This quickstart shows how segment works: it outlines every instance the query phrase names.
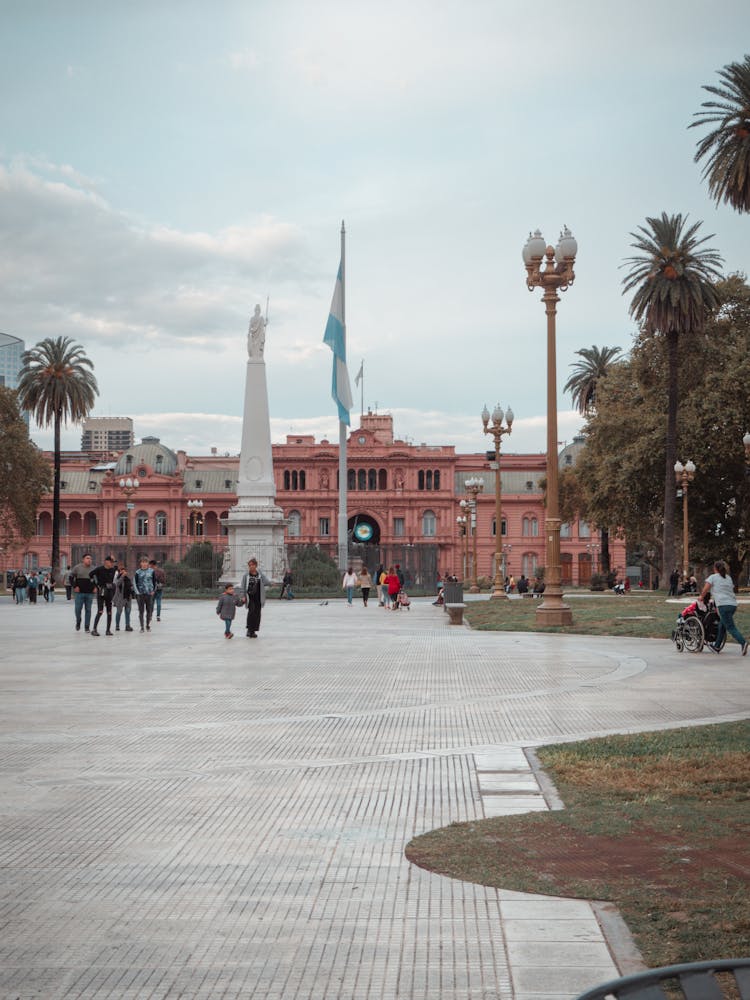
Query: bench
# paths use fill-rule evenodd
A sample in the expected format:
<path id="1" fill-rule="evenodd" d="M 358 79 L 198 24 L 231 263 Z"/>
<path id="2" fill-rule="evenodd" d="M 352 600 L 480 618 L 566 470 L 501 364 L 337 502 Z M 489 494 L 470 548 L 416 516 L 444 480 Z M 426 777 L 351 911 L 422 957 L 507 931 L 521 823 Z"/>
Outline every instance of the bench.
<path id="1" fill-rule="evenodd" d="M 738 996 L 743 1000 L 750 1000 L 750 958 L 743 959 L 706 961 L 659 968 L 613 980 L 588 990 L 578 996 L 575 1000 L 602 1000 L 609 996 L 619 1000 L 664 1000 L 668 997 L 678 998 L 683 997 L 687 1000 L 721 1000 L 729 996 Z M 723 983 L 716 976 L 717 972 L 729 977 L 729 984 Z"/>
<path id="2" fill-rule="evenodd" d="M 449 616 L 449 625 L 463 625 L 463 613 L 466 606 L 464 603 L 445 603 L 445 609 Z"/>

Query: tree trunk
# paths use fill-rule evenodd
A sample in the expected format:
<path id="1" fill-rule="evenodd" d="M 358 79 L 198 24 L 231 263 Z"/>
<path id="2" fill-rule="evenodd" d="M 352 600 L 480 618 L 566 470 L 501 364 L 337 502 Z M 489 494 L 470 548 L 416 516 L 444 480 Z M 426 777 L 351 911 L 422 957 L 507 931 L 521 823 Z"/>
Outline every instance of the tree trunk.
<path id="1" fill-rule="evenodd" d="M 54 418 L 54 466 L 53 497 L 52 552 L 51 557 L 52 573 L 54 580 L 59 580 L 60 518 L 60 490 L 61 468 L 61 413 L 57 411 Z"/>
<path id="2" fill-rule="evenodd" d="M 611 569 L 610 562 L 609 537 L 609 529 L 602 528 L 600 533 L 601 541 L 601 558 L 600 571 L 605 577 L 609 574 Z"/>
<path id="3" fill-rule="evenodd" d="M 675 556 L 675 500 L 676 492 L 674 466 L 677 459 L 678 368 L 678 332 L 674 330 L 667 332 L 668 368 L 667 433 L 666 438 L 663 537 L 663 547 L 661 589 L 669 588 L 668 577 L 676 567 Z"/>

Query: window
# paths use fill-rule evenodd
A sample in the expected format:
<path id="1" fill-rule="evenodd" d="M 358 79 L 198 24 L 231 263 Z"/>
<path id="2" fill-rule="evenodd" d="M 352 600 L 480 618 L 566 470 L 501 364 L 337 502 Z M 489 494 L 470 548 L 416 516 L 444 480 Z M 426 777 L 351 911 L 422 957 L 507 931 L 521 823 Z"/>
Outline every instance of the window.
<path id="1" fill-rule="evenodd" d="M 96 515 L 92 512 L 88 512 L 85 516 L 84 521 L 84 532 L 89 537 L 95 537 L 98 533 L 98 528 Z"/>
<path id="2" fill-rule="evenodd" d="M 126 511 L 121 511 L 117 516 L 117 523 L 116 527 L 117 535 L 123 537 L 128 535 L 128 515 Z"/>
<path id="3" fill-rule="evenodd" d="M 377 490 L 377 470 L 373 469 L 369 469 L 367 473 L 367 487 L 368 491 L 373 491 Z"/>
<path id="4" fill-rule="evenodd" d="M 405 519 L 402 517 L 395 517 L 393 521 L 393 533 L 395 537 L 403 537 L 405 534 Z"/>
<path id="5" fill-rule="evenodd" d="M 167 534 L 167 516 L 165 512 L 157 512 L 155 519 L 156 535 L 159 537 L 165 537 Z"/>
<path id="6" fill-rule="evenodd" d="M 319 535 L 327 538 L 330 534 L 330 521 L 328 517 L 321 517 L 319 520 Z"/>
<path id="7" fill-rule="evenodd" d="M 440 490 L 440 471 L 435 469 L 433 476 L 433 486 L 434 490 Z"/>
<path id="8" fill-rule="evenodd" d="M 303 491 L 306 489 L 306 474 L 304 470 L 299 471 L 299 489 Z"/>
<path id="9" fill-rule="evenodd" d="M 423 470 L 418 470 L 418 490 L 425 490 L 425 474 Z"/>
<path id="10" fill-rule="evenodd" d="M 68 532 L 68 525 L 66 517 L 64 513 L 61 513 L 59 519 L 59 535 L 62 537 L 67 536 Z"/>
<path id="11" fill-rule="evenodd" d="M 361 491 L 365 491 L 367 487 L 367 477 L 365 469 L 360 469 L 357 473 L 357 489 Z"/>
<path id="12" fill-rule="evenodd" d="M 142 511 L 136 515 L 136 535 L 142 537 L 148 535 L 148 515 Z"/>
<path id="13" fill-rule="evenodd" d="M 288 520 L 288 535 L 291 537 L 299 537 L 301 534 L 301 515 L 299 511 L 294 510 L 289 513 Z"/>
<path id="14" fill-rule="evenodd" d="M 569 454 L 568 453 L 565 457 L 565 466 L 569 466 L 573 464 L 573 456 Z"/>
<path id="15" fill-rule="evenodd" d="M 504 517 L 501 521 L 501 536 L 507 536 L 507 523 Z M 492 523 L 492 536 L 496 538 L 496 518 L 493 518 Z"/>
<path id="16" fill-rule="evenodd" d="M 232 481 L 228 479 L 225 479 L 224 484 L 225 489 L 229 489 L 228 490 L 232 488 Z"/>
<path id="17" fill-rule="evenodd" d="M 195 489 L 198 490 L 202 489 L 203 485 L 203 481 L 200 479 L 196 479 L 195 482 Z"/>
<path id="18" fill-rule="evenodd" d="M 526 481 L 526 491 L 530 492 L 533 491 L 533 481 Z"/>
<path id="19" fill-rule="evenodd" d="M 356 471 L 352 469 L 349 469 L 347 475 L 347 487 L 350 492 L 356 489 Z"/>
<path id="20" fill-rule="evenodd" d="M 378 472 L 378 490 L 383 491 L 387 489 L 387 473 L 385 469 L 380 469 Z"/>
<path id="21" fill-rule="evenodd" d="M 426 490 L 432 490 L 433 486 L 433 475 L 431 470 L 427 470 L 424 475 L 425 487 Z"/>
<path id="22" fill-rule="evenodd" d="M 528 578 L 535 578 L 538 566 L 536 553 L 524 553 L 522 557 L 522 573 Z"/>
<path id="23" fill-rule="evenodd" d="M 570 523 L 562 523 L 560 529 L 560 537 L 566 539 L 571 537 L 571 527 Z"/>
<path id="24" fill-rule="evenodd" d="M 425 510 L 422 516 L 422 534 L 426 537 L 433 537 L 437 534 L 436 514 L 431 510 Z"/>
<path id="25" fill-rule="evenodd" d="M 293 470 L 291 474 L 291 489 L 295 492 L 298 488 L 298 474 L 296 470 Z"/>
<path id="26" fill-rule="evenodd" d="M 283 475 L 283 490 L 289 490 L 291 486 L 291 478 L 289 470 L 284 470 Z"/>
<path id="27" fill-rule="evenodd" d="M 579 531 L 578 529 L 579 538 L 586 538 L 590 537 L 590 528 L 589 524 L 585 521 L 581 520 L 579 523 Z"/>
<path id="28" fill-rule="evenodd" d="M 157 454 L 155 460 L 155 470 L 158 474 L 162 472 L 163 460 L 163 454 Z"/>
<path id="29" fill-rule="evenodd" d="M 522 536 L 538 537 L 538 522 L 536 517 L 530 516 L 525 516 L 522 521 Z"/>

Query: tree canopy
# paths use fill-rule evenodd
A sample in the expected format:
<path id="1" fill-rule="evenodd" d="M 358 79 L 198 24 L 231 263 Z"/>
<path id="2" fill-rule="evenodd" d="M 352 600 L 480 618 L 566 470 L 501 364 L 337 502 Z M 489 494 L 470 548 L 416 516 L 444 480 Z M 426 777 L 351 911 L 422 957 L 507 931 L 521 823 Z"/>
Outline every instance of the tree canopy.
<path id="1" fill-rule="evenodd" d="M 750 480 L 746 472 L 742 435 L 750 429 L 750 289 L 743 277 L 734 275 L 714 285 L 719 307 L 702 332 L 687 333 L 681 338 L 677 372 L 681 402 L 676 452 L 682 463 L 691 458 L 698 468 L 688 494 L 691 561 L 708 562 L 720 557 L 726 559 L 736 580 L 747 562 L 750 533 Z M 602 384 L 595 412 L 590 414 L 585 429 L 586 443 L 574 470 L 585 496 L 585 513 L 593 523 L 622 528 L 631 542 L 640 541 L 644 547 L 656 546 L 662 529 L 665 448 L 664 421 L 669 370 L 665 339 L 639 335 L 628 359 L 614 367 Z M 677 491 L 672 470 L 671 490 Z"/>
<path id="2" fill-rule="evenodd" d="M 19 410 L 15 391 L 4 387 L 0 387 L 0 542 L 4 545 L 17 545 L 26 541 L 35 533 L 37 507 L 42 497 L 51 487 L 52 471 L 48 462 L 29 438 L 28 430 Z"/>

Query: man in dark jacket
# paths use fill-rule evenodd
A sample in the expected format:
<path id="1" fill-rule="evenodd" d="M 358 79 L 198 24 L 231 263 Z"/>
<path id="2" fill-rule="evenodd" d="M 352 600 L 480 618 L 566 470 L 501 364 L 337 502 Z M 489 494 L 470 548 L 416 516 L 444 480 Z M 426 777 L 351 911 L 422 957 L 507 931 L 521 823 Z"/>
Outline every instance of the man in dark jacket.
<path id="1" fill-rule="evenodd" d="M 103 565 L 97 567 L 90 572 L 90 577 L 94 583 L 97 596 L 97 612 L 94 623 L 94 627 L 91 633 L 92 636 L 99 636 L 97 626 L 106 607 L 107 619 L 106 636 L 112 636 L 112 604 L 115 588 L 115 576 L 116 572 L 112 556 L 106 556 Z"/>
<path id="2" fill-rule="evenodd" d="M 95 585 L 90 576 L 92 568 L 92 557 L 88 553 L 83 556 L 82 562 L 73 567 L 71 571 L 71 581 L 75 598 L 74 611 L 75 609 L 76 631 L 81 629 L 81 614 L 85 607 L 85 631 L 89 632 Z"/>

